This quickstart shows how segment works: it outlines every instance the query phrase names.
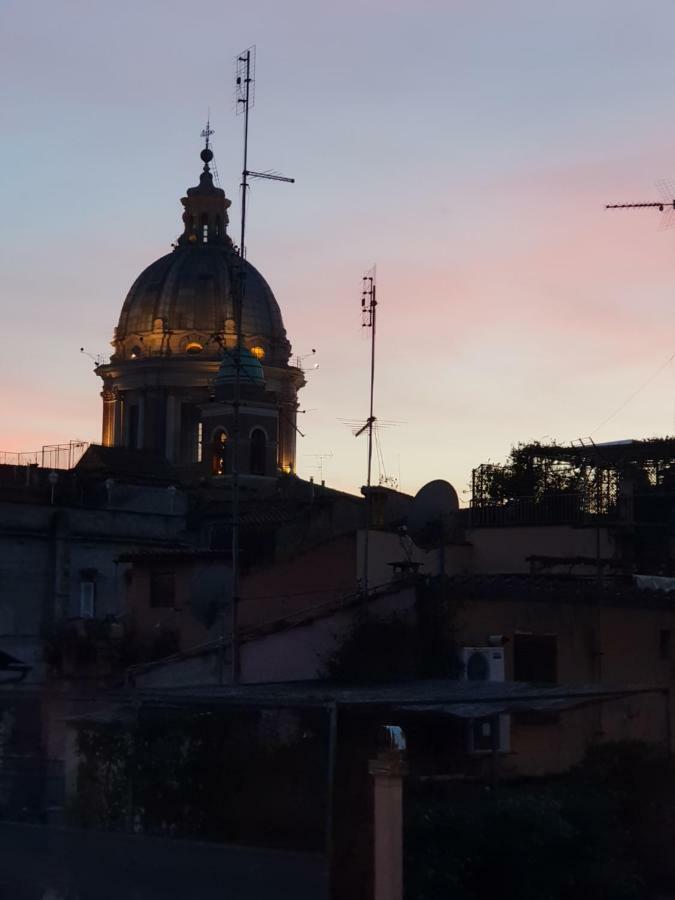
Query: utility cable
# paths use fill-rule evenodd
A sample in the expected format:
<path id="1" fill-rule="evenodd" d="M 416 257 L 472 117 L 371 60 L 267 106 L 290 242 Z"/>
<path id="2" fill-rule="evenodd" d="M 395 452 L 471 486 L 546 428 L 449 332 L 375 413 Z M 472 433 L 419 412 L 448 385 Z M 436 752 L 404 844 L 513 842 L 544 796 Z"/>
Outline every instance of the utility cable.
<path id="1" fill-rule="evenodd" d="M 675 358 L 675 352 L 673 352 L 664 363 L 661 364 L 628 398 L 596 427 L 590 434 L 594 435 L 612 419 L 622 411 L 665 369 L 666 369 Z"/>

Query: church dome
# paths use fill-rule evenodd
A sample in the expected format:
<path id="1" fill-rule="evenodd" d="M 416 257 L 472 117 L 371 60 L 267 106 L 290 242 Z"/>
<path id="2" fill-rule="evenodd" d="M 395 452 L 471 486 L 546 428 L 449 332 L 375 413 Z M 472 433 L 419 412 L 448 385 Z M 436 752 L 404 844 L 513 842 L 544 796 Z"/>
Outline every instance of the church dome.
<path id="1" fill-rule="evenodd" d="M 112 361 L 156 357 L 199 357 L 213 360 L 221 358 L 222 346 L 233 348 L 236 344 L 236 299 L 243 294 L 242 313 L 242 333 L 244 345 L 268 365 L 287 365 L 290 354 L 290 347 L 277 301 L 263 276 L 236 251 L 227 233 L 229 202 L 222 189 L 214 186 L 208 158 L 203 157 L 205 164 L 198 186 L 189 189 L 182 200 L 184 229 L 172 252 L 156 260 L 139 275 L 125 299 L 113 343 L 115 350 Z"/>
<path id="2" fill-rule="evenodd" d="M 152 262 L 135 280 L 123 304 L 113 342 L 114 351 L 109 362 L 97 365 L 96 372 L 103 382 L 102 441 L 104 445 L 149 450 L 164 455 L 170 462 L 202 470 L 207 461 L 212 431 L 218 412 L 218 400 L 233 411 L 237 387 L 248 400 L 247 418 L 263 416 L 271 454 L 266 466 L 272 471 L 295 471 L 297 395 L 306 382 L 301 368 L 290 363 L 291 348 L 276 299 L 265 279 L 241 254 L 227 235 L 229 200 L 214 182 L 210 167 L 214 157 L 208 141 L 212 132 L 209 123 L 202 133 L 207 142 L 200 155 L 203 165 L 198 185 L 188 188 L 183 199 L 183 230 L 173 246 L 173 251 Z"/>
<path id="3" fill-rule="evenodd" d="M 116 356 L 195 355 L 216 358 L 221 355 L 219 341 L 231 346 L 236 342 L 236 332 L 234 298 L 243 267 L 245 289 L 242 310 L 242 332 L 245 345 L 256 348 L 268 364 L 285 364 L 289 359 L 290 349 L 278 304 L 268 284 L 259 272 L 230 248 L 216 244 L 204 243 L 177 247 L 173 252 L 155 261 L 142 272 L 132 286 L 124 303 L 115 336 Z"/>

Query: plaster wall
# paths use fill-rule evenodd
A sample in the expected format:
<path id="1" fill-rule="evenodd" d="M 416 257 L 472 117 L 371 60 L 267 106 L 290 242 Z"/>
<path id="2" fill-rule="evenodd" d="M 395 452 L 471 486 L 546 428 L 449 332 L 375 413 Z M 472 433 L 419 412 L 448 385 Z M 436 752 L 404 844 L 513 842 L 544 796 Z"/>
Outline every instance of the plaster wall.
<path id="1" fill-rule="evenodd" d="M 351 628 L 356 614 L 354 607 L 333 613 L 330 617 L 319 618 L 307 624 L 275 633 L 244 643 L 241 648 L 241 678 L 243 683 L 256 683 L 272 681 L 289 681 L 322 678 L 328 658 Z M 371 615 L 385 617 L 393 614 L 414 617 L 414 590 L 407 589 L 372 600 L 368 607 Z"/>
<path id="2" fill-rule="evenodd" d="M 2 648 L 35 666 L 28 677 L 29 681 L 42 680 L 45 674 L 42 658 L 40 635 L 42 627 L 53 620 L 80 617 L 80 585 L 82 580 L 93 579 L 96 585 L 95 612 L 97 618 L 124 612 L 123 567 L 115 562 L 120 554 L 172 542 L 182 533 L 184 520 L 179 506 L 184 502 L 179 496 L 176 511 L 168 512 L 166 490 L 150 488 L 146 492 L 139 486 L 115 485 L 109 506 L 105 488 L 101 485 L 107 504 L 102 508 L 67 507 L 48 503 L 0 501 L 0 644 Z"/>
<path id="3" fill-rule="evenodd" d="M 466 529 L 466 540 L 471 546 L 468 562 L 471 572 L 485 574 L 527 573 L 531 571 L 531 563 L 526 560 L 531 556 L 548 556 L 567 557 L 582 556 L 595 559 L 598 555 L 602 558 L 614 557 L 615 551 L 614 543 L 606 528 L 575 528 L 571 526 L 522 526 Z M 585 574 L 584 569 L 576 566 L 574 574 Z"/>

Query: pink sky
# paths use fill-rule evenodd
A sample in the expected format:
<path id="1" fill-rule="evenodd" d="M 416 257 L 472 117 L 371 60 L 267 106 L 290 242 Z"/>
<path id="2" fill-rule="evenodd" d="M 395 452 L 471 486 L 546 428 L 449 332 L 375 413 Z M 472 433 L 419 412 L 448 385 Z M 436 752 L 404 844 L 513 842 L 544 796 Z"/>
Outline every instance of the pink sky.
<path id="1" fill-rule="evenodd" d="M 504 458 L 513 443 L 547 436 L 565 441 L 593 434 L 596 440 L 674 433 L 675 417 L 672 364 L 603 428 L 595 428 L 673 353 L 675 231 L 660 231 L 658 212 L 606 212 L 605 202 L 659 198 L 655 180 L 675 174 L 675 138 L 669 129 L 674 9 L 669 3 L 569 3 L 555 11 L 536 3 L 346 3 L 332 7 L 291 0 L 286 4 L 252 2 L 237 10 L 209 0 L 194 8 L 177 3 L 6 2 L 0 15 L 4 205 L 0 251 L 5 338 L 0 370 L 4 409 L 0 450 L 27 450 L 73 438 L 97 440 L 100 433 L 99 385 L 79 347 L 105 353 L 127 289 L 141 269 L 168 250 L 180 224 L 179 198 L 198 176 L 199 131 L 211 106 L 218 171 L 237 217 L 241 122 L 232 115 L 231 66 L 235 53 L 255 41 L 258 46 L 257 100 L 251 122 L 252 164 L 296 176 L 295 186 L 256 184 L 252 195 L 248 256 L 267 278 L 279 300 L 295 353 L 317 347 L 319 364 L 302 396 L 304 440 L 299 441 L 299 474 L 317 474 L 315 454 L 334 454 L 324 462 L 325 478 L 336 486 L 356 491 L 365 474 L 365 446 L 338 420 L 367 414 L 368 346 L 359 327 L 360 276 L 376 261 L 380 302 L 376 410 L 380 418 L 402 422 L 380 435 L 386 470 L 409 492 L 435 477 L 449 478 L 463 497 L 473 465 Z"/>

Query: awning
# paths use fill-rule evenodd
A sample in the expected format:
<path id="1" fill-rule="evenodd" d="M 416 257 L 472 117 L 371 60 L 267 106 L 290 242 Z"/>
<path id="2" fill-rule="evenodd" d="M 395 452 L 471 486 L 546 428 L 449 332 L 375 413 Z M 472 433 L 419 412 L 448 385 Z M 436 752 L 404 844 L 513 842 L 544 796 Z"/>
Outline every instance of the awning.
<path id="1" fill-rule="evenodd" d="M 502 713 L 529 712 L 553 712 L 640 694 L 665 694 L 668 689 L 661 685 L 621 684 L 617 685 L 579 684 L 542 685 L 518 682 L 479 682 L 450 679 L 430 679 L 411 682 L 345 685 L 319 681 L 264 684 L 211 685 L 155 689 L 131 689 L 106 695 L 107 708 L 101 719 L 122 721 L 124 708 L 132 707 L 139 712 L 162 708 L 258 709 L 289 708 L 337 708 L 357 713 L 368 712 L 375 714 L 427 714 L 465 718 L 479 718 Z M 91 720 L 104 711 L 100 705 L 84 715 L 72 717 L 78 721 Z"/>
<path id="2" fill-rule="evenodd" d="M 506 714 L 529 713 L 554 713 L 578 708 L 603 702 L 609 699 L 619 699 L 629 695 L 621 694 L 608 696 L 571 698 L 565 699 L 546 698 L 523 700 L 506 700 L 496 703 L 470 703 L 447 705 L 414 705 L 398 707 L 397 712 L 411 714 L 439 715 L 463 719 L 486 718 L 497 715 Z"/>

